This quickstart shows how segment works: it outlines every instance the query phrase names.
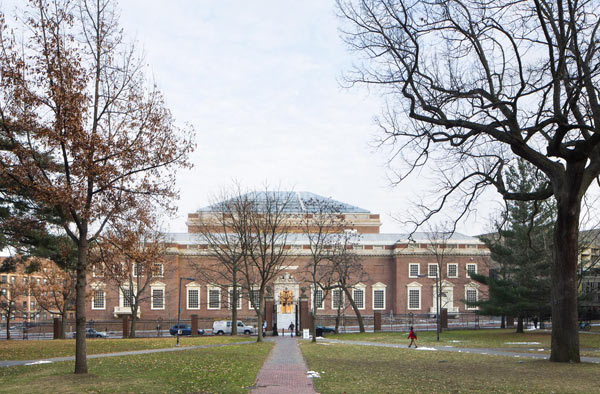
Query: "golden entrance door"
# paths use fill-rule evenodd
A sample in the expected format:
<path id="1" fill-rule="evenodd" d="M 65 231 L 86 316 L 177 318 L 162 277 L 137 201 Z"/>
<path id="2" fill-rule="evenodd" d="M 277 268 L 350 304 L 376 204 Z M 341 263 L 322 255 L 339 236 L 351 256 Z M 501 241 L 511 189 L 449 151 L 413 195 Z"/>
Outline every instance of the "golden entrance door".
<path id="1" fill-rule="evenodd" d="M 280 304 L 281 308 L 280 309 L 281 313 L 285 314 L 290 313 L 294 313 L 293 308 L 293 295 L 291 290 L 281 290 L 280 293 Z"/>

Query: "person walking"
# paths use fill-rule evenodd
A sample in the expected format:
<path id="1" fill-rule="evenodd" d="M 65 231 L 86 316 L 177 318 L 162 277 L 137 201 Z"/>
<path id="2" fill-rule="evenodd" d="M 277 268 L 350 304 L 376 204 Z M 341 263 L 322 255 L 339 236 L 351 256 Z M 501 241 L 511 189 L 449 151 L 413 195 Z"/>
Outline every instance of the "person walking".
<path id="1" fill-rule="evenodd" d="M 408 335 L 408 339 L 412 340 L 408 346 L 410 348 L 412 344 L 414 344 L 416 349 L 417 348 L 418 348 L 416 341 L 417 340 L 417 336 L 413 328 L 411 325 L 410 330 Z"/>
<path id="2" fill-rule="evenodd" d="M 266 334 L 267 322 L 265 321 L 263 321 L 263 338 Z"/>
<path id="3" fill-rule="evenodd" d="M 293 337 L 294 335 L 294 330 L 295 326 L 293 322 L 291 322 L 288 328 L 289 328 L 291 336 Z"/>

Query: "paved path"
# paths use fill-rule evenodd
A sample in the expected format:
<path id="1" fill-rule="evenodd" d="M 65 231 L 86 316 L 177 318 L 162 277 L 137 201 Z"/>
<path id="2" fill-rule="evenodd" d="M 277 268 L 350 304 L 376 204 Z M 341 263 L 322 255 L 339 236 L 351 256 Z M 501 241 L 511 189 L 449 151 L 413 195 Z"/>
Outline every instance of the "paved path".
<path id="1" fill-rule="evenodd" d="M 503 350 L 500 348 L 467 348 L 448 346 L 423 346 L 421 345 L 415 350 L 420 351 L 442 351 L 464 353 L 472 353 L 486 355 L 504 356 L 522 358 L 548 359 L 550 355 L 541 353 L 531 353 Z M 330 339 L 324 339 L 323 342 L 334 343 L 339 343 L 356 345 L 395 348 L 407 348 L 407 345 L 403 344 L 397 344 L 383 343 L 364 341 L 357 341 Z M 581 362 L 600 363 L 600 357 L 581 357 Z"/>
<path id="2" fill-rule="evenodd" d="M 296 337 L 292 338 L 288 337 L 276 337 L 267 339 L 276 343 L 258 374 L 252 393 L 261 394 L 282 394 L 293 393 L 304 394 L 315 393 L 312 379 L 307 377 L 307 367 L 299 348 Z"/>
<path id="3" fill-rule="evenodd" d="M 87 359 L 124 356 L 145 354 L 180 351 L 205 348 L 221 347 L 255 343 L 255 341 L 242 341 L 244 342 L 239 342 L 223 344 L 213 344 L 192 346 L 142 350 L 100 354 L 87 355 Z M 75 356 L 69 356 L 65 357 L 60 357 L 31 360 L 18 360 L 0 361 L 0 367 L 5 367 L 21 365 L 29 365 L 46 364 L 54 362 L 71 361 L 75 360 Z"/>

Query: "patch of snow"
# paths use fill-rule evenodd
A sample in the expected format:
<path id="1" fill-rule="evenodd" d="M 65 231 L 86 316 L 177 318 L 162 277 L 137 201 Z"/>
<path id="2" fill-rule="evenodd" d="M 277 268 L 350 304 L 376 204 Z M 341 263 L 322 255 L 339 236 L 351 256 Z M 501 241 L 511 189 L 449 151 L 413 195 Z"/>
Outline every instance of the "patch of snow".
<path id="1" fill-rule="evenodd" d="M 35 365 L 48 364 L 53 362 L 51 361 L 41 360 L 40 361 L 30 362 L 32 363 L 27 363 L 24 365 Z"/>
<path id="2" fill-rule="evenodd" d="M 460 343 L 463 341 L 457 340 L 451 340 L 448 342 L 455 343 Z"/>
<path id="3" fill-rule="evenodd" d="M 318 342 L 319 345 L 325 345 L 327 346 L 332 345 L 330 343 Z"/>
<path id="4" fill-rule="evenodd" d="M 537 349 L 537 351 L 541 351 L 539 352 L 546 350 L 542 348 L 543 349 Z"/>
<path id="5" fill-rule="evenodd" d="M 320 378 L 320 376 L 319 372 L 313 371 L 307 371 L 307 377 L 310 378 Z"/>
<path id="6" fill-rule="evenodd" d="M 433 351 L 437 351 L 437 349 L 429 347 L 419 347 L 415 349 L 418 350 Z"/>
<path id="7" fill-rule="evenodd" d="M 514 345 L 535 345 L 542 344 L 539 342 L 505 342 L 505 344 Z"/>

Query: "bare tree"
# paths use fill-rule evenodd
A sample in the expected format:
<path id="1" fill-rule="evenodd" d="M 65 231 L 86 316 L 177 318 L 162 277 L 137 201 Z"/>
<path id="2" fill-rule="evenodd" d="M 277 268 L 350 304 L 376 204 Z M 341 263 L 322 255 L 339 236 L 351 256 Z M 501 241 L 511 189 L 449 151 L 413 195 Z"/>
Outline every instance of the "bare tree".
<path id="1" fill-rule="evenodd" d="M 346 232 L 342 240 L 341 247 L 337 249 L 337 253 L 333 255 L 331 259 L 333 263 L 336 282 L 338 286 L 344 293 L 357 318 L 360 333 L 365 333 L 364 322 L 358 306 L 354 297 L 353 290 L 356 284 L 363 282 L 368 280 L 368 274 L 364 271 L 361 258 L 356 252 L 354 247 L 359 241 L 359 235 L 353 232 Z M 365 301 L 365 295 L 363 292 L 363 304 Z"/>
<path id="2" fill-rule="evenodd" d="M 239 204 L 241 196 L 239 184 L 232 189 L 236 191 L 232 193 L 224 192 L 219 196 L 219 200 L 211 205 L 212 212 L 201 212 L 201 223 L 199 227 L 199 232 L 202 237 L 201 242 L 205 242 L 207 246 L 206 254 L 213 259 L 209 261 L 204 261 L 197 263 L 192 263 L 196 271 L 196 275 L 205 281 L 219 287 L 227 293 L 232 317 L 231 335 L 237 335 L 237 323 L 238 306 L 243 297 L 242 272 L 244 265 L 244 246 L 243 239 L 232 224 L 234 216 L 244 215 L 241 211 L 246 208 Z"/>
<path id="3" fill-rule="evenodd" d="M 167 297 L 165 288 L 158 288 L 152 292 L 148 291 L 151 285 L 162 278 L 168 268 L 166 261 L 166 247 L 161 233 L 156 230 L 157 226 L 155 220 L 148 211 L 137 209 L 117 222 L 111 223 L 108 229 L 98 240 L 93 250 L 95 255 L 92 259 L 95 265 L 101 268 L 104 277 L 117 285 L 119 291 L 123 298 L 125 306 L 129 306 L 131 313 L 131 323 L 128 337 L 134 339 L 139 310 L 142 304 L 149 301 L 154 308 L 165 308 L 164 303 Z"/>
<path id="4" fill-rule="evenodd" d="M 433 2 L 416 0 L 338 0 L 339 11 L 347 23 L 344 36 L 352 48 L 365 55 L 365 60 L 348 78 L 350 82 L 377 85 L 390 94 L 387 109 L 379 122 L 383 132 L 383 143 L 390 143 L 396 150 L 393 156 L 403 163 L 404 169 L 399 171 L 398 183 L 425 166 L 434 167 L 440 184 L 436 199 L 423 205 L 424 216 L 415 222 L 421 224 L 449 205 L 462 207 L 456 218 L 460 219 L 468 215 L 473 204 L 488 185 L 494 187 L 505 200 L 544 200 L 554 196 L 557 208 L 554 241 L 554 262 L 552 272 L 552 347 L 550 360 L 557 362 L 580 362 L 577 323 L 577 260 L 579 225 L 582 198 L 600 173 L 600 104 L 597 87 L 600 81 L 598 33 L 600 19 L 595 2 L 579 2 L 575 0 L 544 0 L 477 2 L 446 0 Z M 511 193 L 505 186 L 505 168 L 518 157 L 532 163 L 546 179 L 540 188 L 526 193 Z"/>
<path id="5" fill-rule="evenodd" d="M 76 287 L 76 352 L 75 373 L 87 373 L 85 334 L 86 323 L 85 308 L 86 279 L 88 270 L 88 250 L 112 217 L 128 210 L 139 196 L 151 198 L 168 209 L 173 208 L 175 169 L 188 165 L 187 156 L 194 147 L 191 130 L 178 130 L 157 86 L 149 85 L 144 74 L 144 63 L 133 46 L 125 44 L 112 0 L 41 0 L 30 2 L 30 12 L 17 20 L 19 30 L 9 29 L 4 18 L 0 18 L 0 131 L 3 141 L 9 141 L 8 148 L 0 152 L 0 176 L 10 178 L 19 190 L 27 190 L 31 199 L 55 210 L 61 227 L 77 246 L 78 253 Z"/>
<path id="6" fill-rule="evenodd" d="M 39 277 L 39 281 L 31 281 L 30 286 L 31 293 L 40 308 L 51 314 L 58 314 L 61 318 L 62 328 L 60 334 L 61 339 L 65 339 L 65 330 L 68 311 L 72 311 L 74 307 L 75 295 L 75 271 L 64 267 L 59 267 L 49 261 L 44 260 L 40 262 L 40 266 L 36 273 Z"/>
<path id="7" fill-rule="evenodd" d="M 242 286 L 247 292 L 258 321 L 257 329 L 258 333 L 258 342 L 263 341 L 262 324 L 264 299 L 268 286 L 286 266 L 288 259 L 288 248 L 287 244 L 290 222 L 288 209 L 293 193 L 269 190 L 266 186 L 264 190 L 244 193 L 238 188 L 236 194 L 225 204 L 229 212 L 232 231 L 239 240 L 243 253 Z M 239 242 L 236 238 L 235 243 Z"/>
<path id="8" fill-rule="evenodd" d="M 312 306 L 311 311 L 311 328 L 312 342 L 316 342 L 316 326 L 318 310 L 320 306 L 318 302 L 322 302 L 328 292 L 339 284 L 335 282 L 335 271 L 332 256 L 340 253 L 339 249 L 344 247 L 342 242 L 344 229 L 346 225 L 344 218 L 340 213 L 340 207 L 331 201 L 319 199 L 310 199 L 304 203 L 306 213 L 300 214 L 299 220 L 302 231 L 308 242 L 310 257 L 305 268 L 312 286 L 311 293 Z M 316 296 L 322 291 L 322 297 Z"/>
<path id="9" fill-rule="evenodd" d="M 11 321 L 18 313 L 22 313 L 24 310 L 19 303 L 23 298 L 27 289 L 27 285 L 18 280 L 8 280 L 7 283 L 0 283 L 0 316 L 4 317 L 6 324 L 6 339 L 10 341 L 10 327 Z"/>

